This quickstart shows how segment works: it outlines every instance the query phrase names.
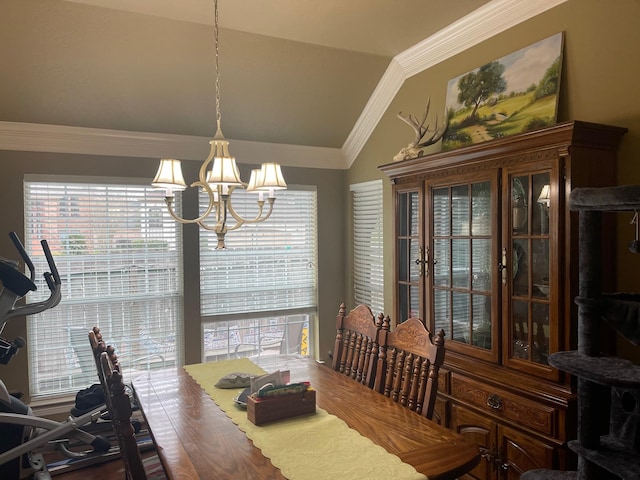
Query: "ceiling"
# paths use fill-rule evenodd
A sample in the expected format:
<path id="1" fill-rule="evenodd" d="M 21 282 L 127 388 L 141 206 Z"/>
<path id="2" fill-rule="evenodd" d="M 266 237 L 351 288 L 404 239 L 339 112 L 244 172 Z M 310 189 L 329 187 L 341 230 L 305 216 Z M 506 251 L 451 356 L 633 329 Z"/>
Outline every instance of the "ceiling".
<path id="1" fill-rule="evenodd" d="M 490 0 L 464 0 L 460 1 L 442 0 L 219 0 L 219 25 L 223 28 L 346 50 L 392 57 L 488 2 Z M 196 23 L 213 25 L 213 0 L 66 0 L 73 2 Z"/>

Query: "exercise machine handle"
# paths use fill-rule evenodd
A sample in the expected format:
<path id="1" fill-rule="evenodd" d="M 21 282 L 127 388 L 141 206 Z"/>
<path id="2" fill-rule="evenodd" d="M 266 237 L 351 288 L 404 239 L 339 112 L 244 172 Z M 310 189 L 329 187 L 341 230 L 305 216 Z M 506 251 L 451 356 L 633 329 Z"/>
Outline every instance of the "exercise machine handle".
<path id="1" fill-rule="evenodd" d="M 5 289 L 0 296 L 0 303 L 3 307 L 0 312 L 1 332 L 4 325 L 11 318 L 24 315 L 25 316 L 35 314 L 56 306 L 61 301 L 61 279 L 46 239 L 40 242 L 49 267 L 50 271 L 43 274 L 45 280 L 50 291 L 49 298 L 43 301 L 31 303 L 15 307 L 15 302 L 20 298 L 26 294 L 28 290 L 36 290 L 35 285 L 33 281 L 35 277 L 35 268 L 30 258 L 15 232 L 10 232 L 9 235 L 25 264 L 29 268 L 31 279 L 22 273 L 15 267 L 15 271 L 11 272 L 12 267 L 7 267 L 8 262 L 6 261 L 3 269 L 5 274 L 10 275 L 12 280 L 18 280 L 22 277 L 20 282 L 24 288 L 20 289 L 8 289 L 5 282 Z"/>
<path id="2" fill-rule="evenodd" d="M 17 249 L 25 264 L 29 268 L 30 274 L 30 278 L 32 282 L 35 280 L 35 268 L 23 245 L 15 232 L 9 232 L 9 236 L 13 243 L 16 249 Z"/>

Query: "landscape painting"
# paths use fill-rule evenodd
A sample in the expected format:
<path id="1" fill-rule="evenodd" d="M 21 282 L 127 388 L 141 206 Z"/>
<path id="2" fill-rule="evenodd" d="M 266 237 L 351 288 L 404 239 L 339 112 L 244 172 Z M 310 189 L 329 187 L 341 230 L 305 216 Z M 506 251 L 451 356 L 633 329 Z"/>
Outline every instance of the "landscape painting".
<path id="1" fill-rule="evenodd" d="M 448 120 L 448 128 L 443 137 L 442 150 L 449 150 L 556 124 L 558 98 L 560 83 L 564 34 L 561 32 L 453 79 L 447 84 L 446 109 Z"/>

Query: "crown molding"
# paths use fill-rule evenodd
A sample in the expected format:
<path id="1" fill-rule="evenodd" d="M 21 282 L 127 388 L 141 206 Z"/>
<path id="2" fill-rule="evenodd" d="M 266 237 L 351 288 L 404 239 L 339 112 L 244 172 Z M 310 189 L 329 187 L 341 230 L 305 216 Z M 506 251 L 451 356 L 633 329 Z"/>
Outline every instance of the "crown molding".
<path id="1" fill-rule="evenodd" d="M 568 0 L 493 0 L 478 9 L 394 57 L 342 147 L 342 151 L 347 163 L 345 168 L 349 168 L 355 160 L 405 80 L 493 36 L 567 1 Z"/>
<path id="2" fill-rule="evenodd" d="M 210 138 L 194 136 L 124 131 L 55 125 L 8 122 L 0 122 L 0 150 L 26 151 L 94 155 L 157 158 L 173 158 L 203 161 L 208 155 Z M 337 169 L 345 169 L 345 163 L 341 150 L 337 148 L 331 148 L 257 142 L 228 139 L 239 163 L 258 164 L 265 162 L 277 162 L 284 166 Z"/>

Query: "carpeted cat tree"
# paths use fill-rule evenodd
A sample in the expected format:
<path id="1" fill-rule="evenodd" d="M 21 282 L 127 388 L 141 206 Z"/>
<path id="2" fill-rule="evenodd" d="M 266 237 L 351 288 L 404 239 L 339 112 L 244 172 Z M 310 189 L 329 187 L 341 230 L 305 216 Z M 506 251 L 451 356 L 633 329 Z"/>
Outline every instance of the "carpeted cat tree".
<path id="1" fill-rule="evenodd" d="M 578 455 L 577 471 L 565 472 L 546 470 L 531 470 L 520 476 L 521 480 L 640 480 L 640 366 L 620 358 L 600 356 L 599 324 L 604 321 L 636 346 L 640 345 L 640 294 L 607 294 L 602 292 L 601 232 L 603 212 L 635 212 L 636 238 L 628 245 L 631 253 L 640 253 L 640 225 L 637 213 L 640 209 L 640 184 L 603 188 L 579 188 L 572 191 L 570 198 L 570 209 L 579 212 L 579 293 L 575 300 L 578 306 L 578 351 L 558 352 L 550 356 L 549 364 L 577 377 L 578 439 L 569 442 L 569 448 Z M 602 397 L 603 392 L 610 396 L 610 405 L 606 409 L 597 399 Z M 602 416 L 608 416 L 608 434 L 601 435 Z"/>

